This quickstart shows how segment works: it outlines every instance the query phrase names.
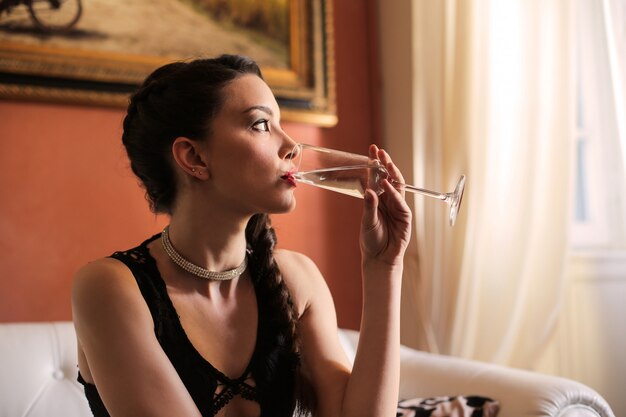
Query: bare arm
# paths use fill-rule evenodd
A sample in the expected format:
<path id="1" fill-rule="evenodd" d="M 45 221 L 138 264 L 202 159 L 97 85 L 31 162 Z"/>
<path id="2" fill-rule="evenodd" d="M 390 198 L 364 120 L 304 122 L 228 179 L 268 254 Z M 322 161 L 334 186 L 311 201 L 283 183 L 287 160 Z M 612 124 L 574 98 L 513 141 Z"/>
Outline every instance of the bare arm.
<path id="1" fill-rule="evenodd" d="M 159 344 L 154 333 L 154 324 L 147 306 L 131 273 L 121 262 L 111 259 L 103 259 L 87 265 L 77 273 L 74 281 L 72 299 L 74 321 L 79 343 L 89 368 L 80 371 L 91 376 L 108 411 L 114 417 L 131 417 L 140 416 L 159 417 L 184 416 L 199 417 L 200 413 L 181 380 Z"/>
<path id="2" fill-rule="evenodd" d="M 400 301 L 404 254 L 410 239 L 412 215 L 402 193 L 393 188 L 389 182 L 384 181 L 382 185 L 385 191 L 379 198 L 372 190 L 367 190 L 361 227 L 360 243 L 362 256 L 363 294 L 363 307 L 359 342 L 356 354 L 353 372 L 347 387 L 343 405 L 345 416 L 392 416 L 396 412 L 399 388 L 400 360 Z M 370 157 L 380 159 L 393 179 L 404 183 L 403 177 L 387 153 L 372 145 L 370 149 Z"/>
<path id="3" fill-rule="evenodd" d="M 383 185 L 386 192 L 379 198 L 368 190 L 362 222 L 361 239 L 363 286 L 363 307 L 359 345 L 352 370 L 337 338 L 337 324 L 333 300 L 322 276 L 310 260 L 297 255 L 276 257 L 298 304 L 305 304 L 300 321 L 303 369 L 312 382 L 318 402 L 316 417 L 370 417 L 393 416 L 397 406 L 399 383 L 399 348 L 400 294 L 403 256 L 410 236 L 411 214 L 402 195 L 387 182 Z M 373 147 L 371 152 L 387 165 L 390 161 L 389 156 Z M 392 164 L 387 166 L 393 177 L 402 182 L 401 175 Z"/>
<path id="4" fill-rule="evenodd" d="M 280 267 L 298 305 L 304 296 L 308 301 L 300 320 L 302 370 L 312 383 L 317 400 L 316 417 L 377 417 L 394 415 L 397 405 L 399 378 L 399 289 L 399 285 L 388 285 L 386 281 L 395 279 L 392 275 L 399 273 L 384 266 L 379 269 L 374 265 L 364 267 L 364 278 L 371 279 L 372 284 L 364 287 L 364 299 L 360 338 L 353 370 L 339 342 L 335 309 L 330 292 L 322 276 L 311 260 L 300 255 L 292 254 L 290 260 L 279 260 Z M 292 274 L 297 274 L 298 284 L 290 284 L 291 278 L 286 278 Z"/>

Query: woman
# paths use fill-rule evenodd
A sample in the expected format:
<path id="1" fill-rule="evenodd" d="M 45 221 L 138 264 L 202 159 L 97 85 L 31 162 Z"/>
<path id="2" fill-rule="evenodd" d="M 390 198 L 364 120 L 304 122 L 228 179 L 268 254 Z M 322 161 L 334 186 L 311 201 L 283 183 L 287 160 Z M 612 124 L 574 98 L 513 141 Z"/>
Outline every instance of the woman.
<path id="1" fill-rule="evenodd" d="M 294 185 L 288 176 L 295 143 L 280 127 L 280 108 L 255 63 L 247 58 L 227 55 L 216 58 L 169 64 L 154 71 L 132 97 L 124 123 L 123 139 L 133 170 L 143 184 L 153 211 L 170 215 L 169 227 L 133 249 L 87 264 L 76 275 L 73 290 L 73 310 L 79 345 L 79 377 L 95 416 L 196 416 L 287 417 L 299 411 L 322 417 L 391 416 L 396 410 L 399 380 L 399 305 L 403 255 L 410 236 L 411 214 L 401 194 L 385 181 L 385 193 L 379 197 L 369 189 L 365 196 L 360 239 L 364 295 L 360 344 L 352 369 L 339 343 L 333 302 L 325 281 L 312 261 L 299 253 L 274 249 L 275 237 L 266 214 L 289 212 L 295 208 Z M 382 161 L 395 179 L 402 181 L 401 174 L 384 151 L 372 145 L 369 155 Z"/>

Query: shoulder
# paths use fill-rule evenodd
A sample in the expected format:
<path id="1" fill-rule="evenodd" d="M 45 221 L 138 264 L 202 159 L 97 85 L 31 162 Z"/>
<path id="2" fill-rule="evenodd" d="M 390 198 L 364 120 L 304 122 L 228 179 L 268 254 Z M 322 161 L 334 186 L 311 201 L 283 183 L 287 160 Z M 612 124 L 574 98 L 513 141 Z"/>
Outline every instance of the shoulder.
<path id="1" fill-rule="evenodd" d="M 314 261 L 305 255 L 297 252 L 283 249 L 279 249 L 274 251 L 274 257 L 280 269 L 282 277 L 288 287 L 294 302 L 297 307 L 300 317 L 315 301 L 316 297 L 330 295 L 326 281 Z"/>
<path id="2" fill-rule="evenodd" d="M 286 273 L 300 272 L 301 273 L 313 273 L 311 274 L 320 273 L 315 263 L 307 256 L 301 253 L 284 249 L 276 249 L 274 252 L 274 256 L 281 269 L 281 272 Z"/>
<path id="3" fill-rule="evenodd" d="M 111 258 L 102 258 L 94 261 L 90 262 L 83 266 L 75 273 L 72 287 L 73 291 L 73 295 L 82 295 L 93 292 L 94 290 L 115 291 L 119 291 L 132 286 L 132 274 L 128 267 L 118 260 Z"/>
<path id="4" fill-rule="evenodd" d="M 118 260 L 111 258 L 101 258 L 85 265 L 76 272 L 72 284 L 72 308 L 75 321 L 96 319 L 100 320 L 105 316 L 111 316 L 118 312 L 125 312 L 129 314 L 142 312 L 145 304 L 138 286 L 131 272 L 125 264 Z"/>

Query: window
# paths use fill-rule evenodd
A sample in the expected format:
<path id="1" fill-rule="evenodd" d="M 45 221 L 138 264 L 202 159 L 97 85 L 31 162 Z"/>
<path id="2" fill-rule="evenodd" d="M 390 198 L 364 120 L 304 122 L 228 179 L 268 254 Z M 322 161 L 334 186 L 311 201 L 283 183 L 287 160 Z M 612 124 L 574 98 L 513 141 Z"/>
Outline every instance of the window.
<path id="1" fill-rule="evenodd" d="M 610 31 L 614 18 L 606 13 L 605 7 L 612 0 L 593 2 L 578 0 L 577 5 L 575 51 L 576 107 L 575 130 L 573 152 L 573 165 L 571 243 L 574 250 L 601 250 L 626 249 L 625 219 L 626 215 L 626 186 L 622 145 L 620 141 L 620 103 L 624 98 L 619 96 L 622 91 L 620 78 L 615 71 L 615 53 L 619 52 L 623 55 L 626 51 L 615 48 L 616 32 Z M 619 30 L 620 43 L 626 46 L 626 31 Z M 625 9 L 622 3 L 615 2 L 623 17 Z"/>

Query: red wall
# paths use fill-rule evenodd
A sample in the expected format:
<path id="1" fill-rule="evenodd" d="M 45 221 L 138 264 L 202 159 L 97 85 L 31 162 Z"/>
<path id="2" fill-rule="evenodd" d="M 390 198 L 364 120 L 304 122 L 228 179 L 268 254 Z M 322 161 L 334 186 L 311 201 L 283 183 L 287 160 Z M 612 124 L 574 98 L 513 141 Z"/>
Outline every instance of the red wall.
<path id="1" fill-rule="evenodd" d="M 70 293 L 72 275 L 79 266 L 91 260 L 140 243 L 144 238 L 160 231 L 167 219 L 151 214 L 136 180 L 130 171 L 120 141 L 123 110 L 6 101 L 0 103 L 0 287 L 0 322 L 60 320 L 71 320 Z M 273 217 L 280 246 L 305 253 L 315 260 L 328 282 L 335 299 L 340 326 L 358 328 L 360 317 L 360 259 L 358 241 L 358 230 L 362 201 L 341 195 L 303 186 L 297 190 L 297 209 L 293 213 Z M 377 72 L 371 70 L 376 60 L 372 39 L 372 0 L 344 0 L 335 2 L 335 25 L 336 73 L 339 123 L 334 128 L 321 128 L 309 125 L 284 123 L 284 128 L 297 141 L 365 153 L 370 142 L 377 142 L 379 116 L 375 111 L 377 92 Z"/>

